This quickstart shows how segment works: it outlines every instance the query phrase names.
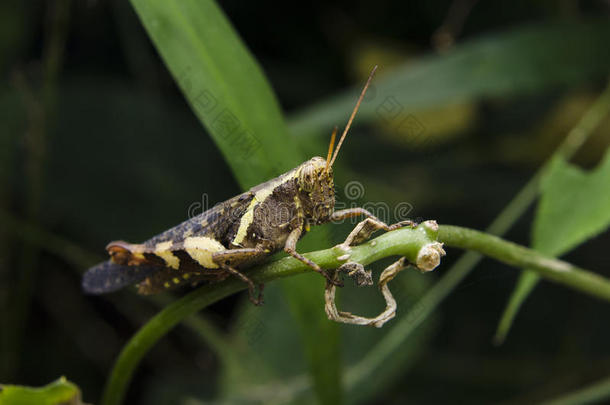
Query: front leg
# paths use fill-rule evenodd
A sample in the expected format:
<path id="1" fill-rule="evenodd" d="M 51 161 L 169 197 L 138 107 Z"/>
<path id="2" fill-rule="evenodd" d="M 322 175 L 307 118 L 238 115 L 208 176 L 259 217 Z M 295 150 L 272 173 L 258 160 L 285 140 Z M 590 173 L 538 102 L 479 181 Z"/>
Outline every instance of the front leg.
<path id="1" fill-rule="evenodd" d="M 374 232 L 381 229 L 387 232 L 406 226 L 414 227 L 418 225 L 410 220 L 401 221 L 392 225 L 388 225 L 363 208 L 351 208 L 334 212 L 331 217 L 331 221 L 337 221 L 356 216 L 364 216 L 368 217 L 359 223 L 358 223 L 343 243 L 338 246 L 345 251 L 349 250 L 350 246 L 359 244 L 369 239 Z"/>
<path id="2" fill-rule="evenodd" d="M 308 266 L 315 271 L 319 273 L 326 278 L 327 284 L 329 283 L 336 286 L 343 286 L 343 283 L 339 280 L 335 280 L 324 270 L 318 265 L 309 259 L 305 257 L 296 251 L 296 244 L 300 237 L 302 233 L 303 229 L 303 224 L 293 230 L 289 235 L 287 239 L 284 247 L 284 251 L 293 257 L 302 262 Z"/>

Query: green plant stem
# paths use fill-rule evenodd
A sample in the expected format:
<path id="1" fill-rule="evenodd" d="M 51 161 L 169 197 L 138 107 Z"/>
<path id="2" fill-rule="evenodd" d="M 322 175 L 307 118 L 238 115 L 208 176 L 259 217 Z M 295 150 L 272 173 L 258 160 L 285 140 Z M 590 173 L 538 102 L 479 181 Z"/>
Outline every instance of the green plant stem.
<path id="1" fill-rule="evenodd" d="M 487 256 L 517 267 L 526 267 L 532 269 L 541 276 L 553 281 L 564 284 L 578 290 L 610 301 L 610 281 L 604 277 L 579 268 L 568 263 L 539 253 L 535 251 L 505 240 L 493 235 L 470 229 L 453 226 L 443 226 L 439 233 L 439 240 L 450 246 L 477 251 Z"/>
<path id="2" fill-rule="evenodd" d="M 188 316 L 225 297 L 246 288 L 244 283 L 231 279 L 217 284 L 204 286 L 190 293 L 168 306 L 144 325 L 124 347 L 110 375 L 102 401 L 102 405 L 115 405 L 121 402 L 134 371 L 141 359 L 152 346 L 182 320 Z M 481 232 L 453 226 L 440 226 L 439 240 L 451 246 L 473 249 L 504 262 L 520 267 L 530 267 L 543 276 L 571 287 L 610 300 L 610 281 L 587 271 L 575 267 L 565 262 L 551 258 L 521 246 Z M 403 228 L 378 237 L 362 245 L 353 247 L 350 253 L 350 259 L 365 265 L 388 256 L 405 256 L 412 261 L 423 245 L 430 242 L 430 238 L 418 229 Z M 252 270 L 251 276 L 255 281 L 264 283 L 277 279 L 304 273 L 309 270 L 307 266 L 292 258 L 284 258 Z M 331 269 L 336 267 L 341 263 L 336 258 L 344 253 L 333 248 L 307 254 L 306 256 L 324 268 Z"/>

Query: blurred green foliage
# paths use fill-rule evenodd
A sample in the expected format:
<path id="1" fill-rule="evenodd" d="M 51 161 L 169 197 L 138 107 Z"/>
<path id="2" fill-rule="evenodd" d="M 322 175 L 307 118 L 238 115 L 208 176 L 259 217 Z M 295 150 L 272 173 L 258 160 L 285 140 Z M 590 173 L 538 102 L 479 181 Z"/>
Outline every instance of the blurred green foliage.
<path id="1" fill-rule="evenodd" d="M 363 105 L 359 119 L 395 120 L 407 112 L 417 115 L 420 110 L 487 97 L 529 94 L 559 85 L 570 85 L 588 77 L 606 74 L 610 60 L 606 40 L 610 35 L 610 27 L 606 18 L 592 18 L 579 21 L 551 22 L 522 27 L 471 41 L 440 55 L 429 55 L 394 67 L 388 74 L 376 81 L 374 99 Z M 354 91 L 334 97 L 327 101 L 320 102 L 293 117 L 290 123 L 292 132 L 297 135 L 322 133 L 348 114 L 358 93 Z M 393 124 L 398 127 L 402 122 L 398 121 Z"/>
<path id="2" fill-rule="evenodd" d="M 582 114 L 568 112 L 569 100 L 585 105 L 599 92 L 610 68 L 608 9 L 604 2 L 504 2 L 501 8 L 479 1 L 466 16 L 452 49 L 440 51 L 430 45 L 433 34 L 447 17 L 452 2 L 444 1 L 312 6 L 295 13 L 292 5 L 227 2 L 219 3 L 227 17 L 211 2 L 133 2 L 141 20 L 125 1 L 71 3 L 51 120 L 37 120 L 44 83 L 45 44 L 52 43 L 56 2 L 3 3 L 0 46 L 2 132 L 0 136 L 0 207 L 12 220 L 25 218 L 28 199 L 25 162 L 31 157 L 26 146 L 32 125 L 42 125 L 47 133 L 40 217 L 30 226 L 64 237 L 96 258 L 110 239 L 143 240 L 230 196 L 311 156 L 324 154 L 332 127 L 345 123 L 363 79 L 353 66 L 380 63 L 357 51 L 365 45 L 380 48 L 389 41 L 409 50 L 392 56 L 393 69 L 383 63 L 356 124 L 344 146 L 336 168 L 339 200 L 348 203 L 383 202 L 412 204 L 411 216 L 483 228 L 521 186 Z M 323 324 L 308 330 L 306 306 L 294 309 L 296 299 L 321 311 L 321 282 L 312 275 L 297 276 L 283 289 L 268 285 L 265 307 L 252 309 L 241 295 L 214 305 L 189 327 L 178 328 L 151 351 L 131 386 L 126 403 L 197 403 L 211 400 L 308 403 L 316 396 L 332 401 L 342 394 L 330 391 L 341 377 L 347 403 L 532 401 L 575 389 L 610 373 L 608 307 L 598 302 L 544 282 L 528 300 L 504 347 L 493 349 L 490 343 L 497 320 L 514 285 L 515 271 L 486 261 L 400 346 L 401 350 L 363 382 L 354 366 L 391 332 L 392 322 L 381 330 Z M 42 235 L 31 303 L 19 351 L 1 341 L 2 382 L 39 386 L 62 374 L 79 384 L 87 402 L 97 402 L 106 375 L 122 345 L 159 307 L 128 290 L 106 297 L 83 297 L 78 278 L 85 267 Z M 210 89 L 261 147 L 248 158 L 234 152 L 234 144 L 214 128 L 214 120 L 197 109 L 197 88 Z M 0 227 L 0 304 L 4 314 L 10 310 L 21 258 L 15 253 L 28 238 L 4 221 Z M 436 276 L 405 273 L 396 279 L 400 308 L 395 322 L 410 322 L 414 304 L 442 272 Z M 608 274 L 608 236 L 606 232 L 571 252 L 569 261 Z M 383 304 L 373 288 L 357 292 L 347 286 L 342 305 L 357 313 L 376 312 Z M 344 239 L 350 227 L 330 225 L 300 243 L 304 251 Z M 593 166 L 610 144 L 608 130 L 600 130 L 575 161 Z M 366 192 L 358 201 L 347 200 L 342 188 L 350 180 L 360 180 Z M 508 236 L 528 244 L 532 215 L 528 215 Z M 576 188 L 587 182 L 580 178 L 566 186 Z M 15 363 L 5 363 L 7 352 L 17 357 Z M 319 385 L 311 390 L 311 369 Z M 412 125 L 399 128 L 403 116 Z M 387 262 L 372 267 L 377 274 Z M 320 352 L 311 352 L 314 338 Z M 568 216 L 579 218 L 570 205 Z M 329 364 L 323 376 L 319 364 Z"/>

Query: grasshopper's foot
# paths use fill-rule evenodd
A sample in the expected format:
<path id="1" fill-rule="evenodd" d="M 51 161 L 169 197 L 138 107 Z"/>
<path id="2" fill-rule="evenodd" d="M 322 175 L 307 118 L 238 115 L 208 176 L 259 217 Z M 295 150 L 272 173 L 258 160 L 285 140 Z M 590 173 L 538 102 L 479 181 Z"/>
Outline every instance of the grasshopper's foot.
<path id="1" fill-rule="evenodd" d="M 415 228 L 420 224 L 416 222 L 411 220 L 404 220 L 399 222 L 398 222 L 388 226 L 388 231 L 390 231 L 404 227 L 409 226 L 407 227 L 414 228 Z"/>
<path id="2" fill-rule="evenodd" d="M 349 277 L 353 279 L 356 285 L 360 287 L 363 286 L 369 286 L 373 285 L 372 275 L 372 271 L 367 271 L 362 264 L 355 262 L 349 262 L 340 266 L 336 271 L 346 273 Z"/>
<path id="3" fill-rule="evenodd" d="M 263 294 L 264 284 L 259 284 L 258 287 L 258 293 L 255 298 L 255 292 L 254 287 L 253 285 L 248 287 L 249 293 L 249 300 L 256 306 L 261 306 L 264 302 L 263 298 Z"/>
<path id="4" fill-rule="evenodd" d="M 226 264 L 222 263 L 219 266 L 230 274 L 240 279 L 248 285 L 249 299 L 253 304 L 258 306 L 263 304 L 263 292 L 264 284 L 258 284 L 259 290 L 258 294 L 256 294 L 256 287 L 253 281 L 248 277 L 244 274 L 238 270 Z"/>

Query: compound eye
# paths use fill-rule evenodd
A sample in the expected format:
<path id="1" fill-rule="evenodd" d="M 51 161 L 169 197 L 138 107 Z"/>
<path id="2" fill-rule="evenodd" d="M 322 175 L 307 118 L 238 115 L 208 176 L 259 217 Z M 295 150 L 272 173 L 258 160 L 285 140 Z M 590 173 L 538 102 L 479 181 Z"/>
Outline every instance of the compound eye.
<path id="1" fill-rule="evenodd" d="M 314 174 L 314 170 L 312 166 L 308 165 L 303 167 L 300 173 L 299 180 L 300 188 L 308 192 L 312 190 L 314 185 L 315 179 Z"/>

